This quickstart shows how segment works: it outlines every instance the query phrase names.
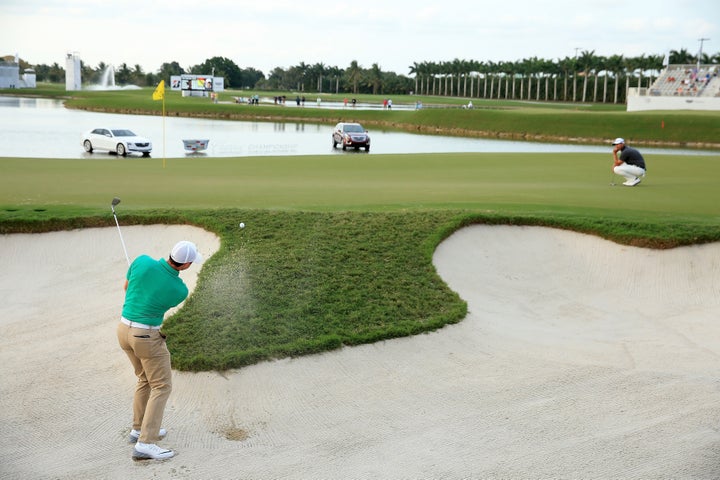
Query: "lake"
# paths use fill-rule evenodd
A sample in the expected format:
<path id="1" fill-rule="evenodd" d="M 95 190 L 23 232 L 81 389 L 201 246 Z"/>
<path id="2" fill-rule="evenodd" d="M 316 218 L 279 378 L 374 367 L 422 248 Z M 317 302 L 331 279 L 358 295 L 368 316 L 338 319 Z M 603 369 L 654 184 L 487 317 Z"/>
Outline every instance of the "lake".
<path id="1" fill-rule="evenodd" d="M 334 124 L 322 125 L 307 123 L 238 121 L 89 112 L 65 108 L 60 100 L 0 96 L 0 156 L 6 157 L 96 159 L 117 158 L 104 152 L 89 154 L 83 151 L 81 136 L 84 131 L 103 126 L 127 128 L 153 141 L 153 158 L 173 158 L 195 155 L 211 157 L 260 156 L 267 155 L 320 155 L 367 154 L 362 150 L 357 152 L 331 148 L 331 134 Z M 372 145 L 370 154 L 380 153 L 395 154 L 464 152 L 604 152 L 611 156 L 611 146 L 528 142 L 428 135 L 370 129 Z M 184 149 L 182 139 L 209 139 L 209 148 L 202 154 L 189 154 Z M 718 154 L 711 152 L 666 149 L 642 149 L 643 153 Z"/>

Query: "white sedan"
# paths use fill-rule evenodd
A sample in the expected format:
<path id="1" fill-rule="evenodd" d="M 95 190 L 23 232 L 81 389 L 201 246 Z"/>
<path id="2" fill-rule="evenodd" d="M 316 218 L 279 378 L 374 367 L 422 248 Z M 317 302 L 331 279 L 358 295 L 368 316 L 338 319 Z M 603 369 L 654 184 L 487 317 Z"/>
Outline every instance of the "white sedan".
<path id="1" fill-rule="evenodd" d="M 119 128 L 96 128 L 83 134 L 81 141 L 86 152 L 91 153 L 95 150 L 104 150 L 115 153 L 119 156 L 125 156 L 129 153 L 135 152 L 140 153 L 144 156 L 149 156 L 152 150 L 152 142 L 146 138 L 138 136 L 130 130 Z"/>

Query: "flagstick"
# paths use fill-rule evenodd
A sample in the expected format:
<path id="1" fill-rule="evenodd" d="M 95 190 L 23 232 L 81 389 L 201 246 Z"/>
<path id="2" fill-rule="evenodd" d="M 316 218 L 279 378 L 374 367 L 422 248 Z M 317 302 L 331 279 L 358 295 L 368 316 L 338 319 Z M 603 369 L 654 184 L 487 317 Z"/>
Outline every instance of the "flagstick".
<path id="1" fill-rule="evenodd" d="M 165 87 L 164 80 L 161 80 L 152 95 L 153 100 L 162 100 L 162 107 L 163 129 L 163 168 L 165 168 L 166 160 L 166 156 L 165 145 L 166 147 L 165 138 Z"/>

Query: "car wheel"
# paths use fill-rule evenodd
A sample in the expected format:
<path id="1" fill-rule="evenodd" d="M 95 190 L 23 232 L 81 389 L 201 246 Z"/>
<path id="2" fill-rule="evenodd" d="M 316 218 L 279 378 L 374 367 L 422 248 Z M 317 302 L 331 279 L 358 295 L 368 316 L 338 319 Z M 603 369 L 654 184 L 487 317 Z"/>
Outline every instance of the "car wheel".
<path id="1" fill-rule="evenodd" d="M 125 147 L 123 144 L 118 144 L 116 148 L 116 152 L 118 156 L 126 156 L 127 154 Z"/>
<path id="2" fill-rule="evenodd" d="M 332 147 L 334 150 L 337 146 L 337 142 L 333 136 L 332 141 Z"/>
<path id="3" fill-rule="evenodd" d="M 347 148 L 347 147 L 344 143 L 342 146 L 342 150 L 346 150 Z"/>
<path id="4" fill-rule="evenodd" d="M 92 153 L 93 149 L 92 144 L 90 140 L 86 140 L 83 142 L 84 150 L 88 153 Z"/>
<path id="5" fill-rule="evenodd" d="M 150 157 L 150 152 L 143 152 L 142 156 L 145 157 Z"/>
<path id="6" fill-rule="evenodd" d="M 365 151 L 368 152 L 370 151 L 370 146 L 368 145 L 365 147 Z"/>

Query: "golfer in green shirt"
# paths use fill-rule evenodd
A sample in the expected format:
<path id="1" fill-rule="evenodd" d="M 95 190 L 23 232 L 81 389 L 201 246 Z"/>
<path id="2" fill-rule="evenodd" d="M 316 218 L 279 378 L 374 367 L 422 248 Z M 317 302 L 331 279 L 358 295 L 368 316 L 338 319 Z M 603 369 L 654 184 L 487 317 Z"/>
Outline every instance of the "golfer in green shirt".
<path id="1" fill-rule="evenodd" d="M 194 262 L 203 260 L 195 244 L 188 241 L 181 241 L 175 245 L 167 260 L 163 259 L 156 260 L 146 255 L 139 256 L 130 266 L 127 273 L 125 287 L 126 291 L 121 320 L 117 330 L 119 344 L 129 358 L 138 379 L 133 402 L 133 425 L 130 435 L 130 441 L 135 444 L 132 458 L 136 460 L 147 459 L 165 459 L 173 457 L 175 452 L 157 446 L 156 442 L 167 433 L 161 426 L 164 410 L 172 388 L 171 358 L 165 342 L 165 337 L 160 331 L 165 313 L 185 300 L 188 295 L 188 288 L 179 276 L 180 271 L 186 270 Z"/>

